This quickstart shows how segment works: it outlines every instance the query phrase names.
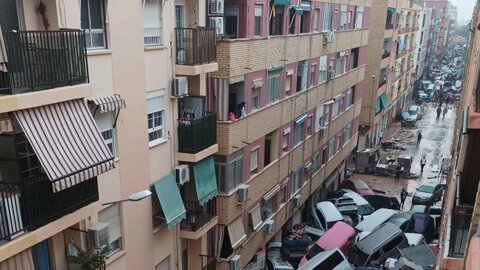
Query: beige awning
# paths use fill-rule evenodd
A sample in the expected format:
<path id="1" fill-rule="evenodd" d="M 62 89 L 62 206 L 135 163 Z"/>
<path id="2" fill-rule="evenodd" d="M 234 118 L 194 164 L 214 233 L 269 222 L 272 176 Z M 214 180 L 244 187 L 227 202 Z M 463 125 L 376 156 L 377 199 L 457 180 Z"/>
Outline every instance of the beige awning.
<path id="1" fill-rule="evenodd" d="M 257 204 L 253 209 L 249 211 L 250 221 L 251 226 L 252 226 L 254 231 L 255 231 L 261 226 L 263 221 L 262 220 L 260 204 Z"/>
<path id="2" fill-rule="evenodd" d="M 114 168 L 114 157 L 106 145 L 83 99 L 77 99 L 18 111 L 14 113 L 27 138 L 32 146 L 45 172 L 54 185 L 54 191 L 59 191 L 96 176 Z"/>
<path id="3" fill-rule="evenodd" d="M 100 109 L 100 113 L 104 113 L 109 112 L 116 111 L 126 107 L 126 103 L 124 99 L 122 99 L 120 95 L 116 94 L 112 96 L 111 96 L 94 99 L 90 100 Z"/>
<path id="4" fill-rule="evenodd" d="M 7 68 L 6 64 L 8 61 L 5 44 L 1 27 L 0 25 L 0 71 L 7 72 Z"/>
<path id="5" fill-rule="evenodd" d="M 35 270 L 31 249 L 27 249 L 4 261 L 0 262 L 0 270 Z"/>
<path id="6" fill-rule="evenodd" d="M 275 186 L 269 191 L 265 194 L 264 193 L 263 200 L 265 200 L 266 201 L 271 199 L 275 194 L 277 194 L 280 189 L 280 185 L 276 184 L 278 185 Z"/>
<path id="7" fill-rule="evenodd" d="M 241 215 L 240 217 L 235 220 L 227 227 L 231 245 L 232 245 L 232 249 L 235 249 L 239 247 L 246 239 L 246 235 L 243 223 L 243 219 Z"/>

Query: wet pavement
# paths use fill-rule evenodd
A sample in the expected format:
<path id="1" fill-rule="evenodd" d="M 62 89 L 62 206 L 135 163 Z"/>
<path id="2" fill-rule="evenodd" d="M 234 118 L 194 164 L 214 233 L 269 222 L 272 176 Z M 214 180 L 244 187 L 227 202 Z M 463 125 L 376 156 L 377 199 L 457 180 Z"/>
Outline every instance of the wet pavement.
<path id="1" fill-rule="evenodd" d="M 451 154 L 451 149 L 455 125 L 456 109 L 451 103 L 448 107 L 449 109 L 444 119 L 442 115 L 437 120 L 437 114 L 436 109 L 439 103 L 434 102 L 423 104 L 423 118 L 417 122 L 415 128 L 405 128 L 396 123 L 389 128 L 388 139 L 394 138 L 400 141 L 405 150 L 393 150 L 388 153 L 395 156 L 402 155 L 408 155 L 413 157 L 411 172 L 420 176 L 416 179 L 401 179 L 397 182 L 391 177 L 362 174 L 355 174 L 354 177 L 365 181 L 372 189 L 384 192 L 388 196 L 396 196 L 400 201 L 400 193 L 402 188 L 406 188 L 407 192 L 413 194 L 418 186 L 422 183 L 434 183 L 445 182 L 445 176 L 439 177 L 440 164 L 443 157 L 449 157 Z M 426 156 L 427 162 L 423 174 L 420 175 L 420 161 L 423 155 Z M 406 199 L 404 210 L 410 209 L 411 203 L 411 196 Z M 422 132 L 422 139 L 419 146 L 417 146 L 417 133 Z"/>

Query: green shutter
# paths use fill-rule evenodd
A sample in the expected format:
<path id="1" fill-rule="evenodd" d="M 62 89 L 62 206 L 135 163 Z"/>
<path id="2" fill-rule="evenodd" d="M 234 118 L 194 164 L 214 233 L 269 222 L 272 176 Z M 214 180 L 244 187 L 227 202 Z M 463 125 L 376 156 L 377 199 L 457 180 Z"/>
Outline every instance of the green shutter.
<path id="1" fill-rule="evenodd" d="M 291 6 L 291 1 L 289 0 L 273 0 L 274 5 L 283 6 Z"/>
<path id="2" fill-rule="evenodd" d="M 179 190 L 176 183 L 174 175 L 171 173 L 160 180 L 154 183 L 155 191 L 159 201 L 164 213 L 169 229 L 186 217 L 186 210 L 183 203 Z"/>
<path id="3" fill-rule="evenodd" d="M 388 100 L 386 95 L 384 92 L 383 95 L 382 93 L 380 97 L 381 99 L 383 108 L 387 108 L 389 104 L 388 105 Z"/>
<path id="4" fill-rule="evenodd" d="M 210 156 L 193 165 L 193 169 L 194 173 L 197 196 L 200 205 L 204 205 L 208 201 L 212 199 L 218 195 L 218 191 L 215 172 L 214 161 L 213 156 Z"/>
<path id="5" fill-rule="evenodd" d="M 292 7 L 292 8 L 295 12 L 297 15 L 302 15 L 304 14 L 304 10 L 302 8 L 298 7 Z"/>
<path id="6" fill-rule="evenodd" d="M 378 114 L 381 110 L 382 109 L 381 100 L 379 96 L 376 101 L 376 108 L 375 112 Z"/>

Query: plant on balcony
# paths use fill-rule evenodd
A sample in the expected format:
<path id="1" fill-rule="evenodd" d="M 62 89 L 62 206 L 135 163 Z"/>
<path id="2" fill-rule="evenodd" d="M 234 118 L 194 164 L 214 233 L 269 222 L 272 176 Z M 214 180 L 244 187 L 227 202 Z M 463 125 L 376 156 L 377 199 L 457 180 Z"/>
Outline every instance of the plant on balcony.
<path id="1" fill-rule="evenodd" d="M 80 265 L 81 270 L 100 270 L 105 269 L 105 262 L 108 254 L 108 250 L 109 249 L 105 248 L 104 249 L 98 250 L 89 250 L 85 251 L 81 250 L 78 254 L 77 256 L 72 258 L 72 262 Z"/>

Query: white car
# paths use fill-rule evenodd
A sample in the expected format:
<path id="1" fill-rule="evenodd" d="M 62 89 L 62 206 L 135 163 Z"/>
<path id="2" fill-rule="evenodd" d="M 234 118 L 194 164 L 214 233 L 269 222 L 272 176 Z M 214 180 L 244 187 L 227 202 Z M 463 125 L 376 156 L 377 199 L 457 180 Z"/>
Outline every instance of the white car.
<path id="1" fill-rule="evenodd" d="M 312 258 L 305 264 L 298 268 L 298 270 L 318 270 L 316 269 L 323 270 L 352 270 L 354 269 L 350 264 L 345 256 L 340 249 L 336 248 L 334 249 L 325 251 L 318 254 Z"/>
<path id="2" fill-rule="evenodd" d="M 371 232 L 378 228 L 383 224 L 389 220 L 392 216 L 398 213 L 399 213 L 399 211 L 390 209 L 382 208 L 369 215 L 354 228 L 358 231 L 366 231 Z"/>
<path id="3" fill-rule="evenodd" d="M 319 202 L 316 206 L 312 208 L 312 213 L 313 221 L 316 227 L 324 231 L 326 231 L 332 227 L 338 221 L 343 221 L 343 217 L 338 209 L 332 202 L 328 201 L 322 201 L 324 202 Z"/>
<path id="4" fill-rule="evenodd" d="M 360 195 L 357 193 L 350 190 L 344 189 L 341 190 L 347 192 L 342 195 L 346 196 L 354 200 L 354 201 L 357 206 L 357 213 L 359 216 L 359 220 L 361 220 L 367 216 L 372 214 L 375 210 L 369 203 L 369 202 Z"/>

